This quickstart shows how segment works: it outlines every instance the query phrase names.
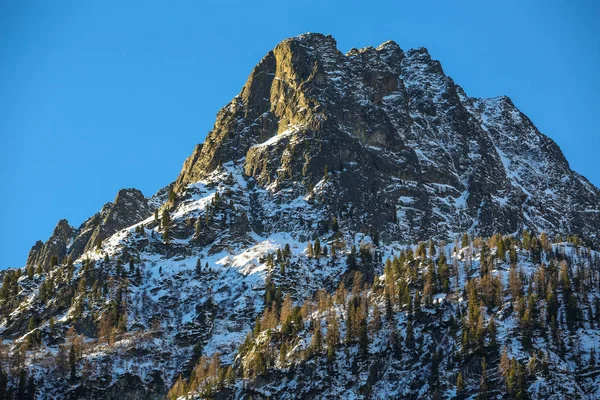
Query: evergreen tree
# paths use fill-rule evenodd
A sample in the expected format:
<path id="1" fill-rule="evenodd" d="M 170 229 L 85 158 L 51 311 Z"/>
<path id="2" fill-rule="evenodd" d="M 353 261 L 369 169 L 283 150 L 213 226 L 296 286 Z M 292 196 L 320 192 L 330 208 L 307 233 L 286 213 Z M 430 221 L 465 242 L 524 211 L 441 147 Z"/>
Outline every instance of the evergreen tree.
<path id="1" fill-rule="evenodd" d="M 466 248 L 468 247 L 470 242 L 469 237 L 470 236 L 466 233 L 464 233 L 462 237 L 461 246 L 462 248 Z"/>
<path id="2" fill-rule="evenodd" d="M 340 341 L 339 324 L 337 316 L 334 312 L 331 312 L 327 319 L 327 329 L 326 336 L 325 340 L 328 348 L 327 353 L 327 359 L 329 364 L 331 364 L 335 358 L 335 349 Z"/>
<path id="3" fill-rule="evenodd" d="M 287 351 L 287 346 L 285 341 L 282 341 L 282 343 L 280 347 L 280 353 L 279 360 L 280 364 L 284 365 L 287 357 L 288 349 Z"/>
<path id="4" fill-rule="evenodd" d="M 458 395 L 461 395 L 463 393 L 464 389 L 464 380 L 462 375 L 463 374 L 459 372 L 456 382 L 456 391 Z"/>
<path id="5" fill-rule="evenodd" d="M 488 274 L 490 270 L 489 259 L 488 260 L 489 254 L 489 249 L 486 243 L 484 241 L 481 248 L 480 259 L 480 276 L 483 277 Z"/>
<path id="6" fill-rule="evenodd" d="M 321 246 L 319 238 L 317 237 L 315 240 L 313 248 L 315 258 L 316 257 L 318 259 L 321 253 Z"/>
<path id="7" fill-rule="evenodd" d="M 508 356 L 507 349 L 504 345 L 502 352 L 502 353 L 499 364 L 499 371 L 501 375 L 505 380 L 507 379 L 510 368 L 510 360 Z"/>
<path id="8" fill-rule="evenodd" d="M 76 354 L 75 347 L 72 343 L 69 353 L 69 359 L 70 377 L 71 381 L 76 379 Z"/>
<path id="9" fill-rule="evenodd" d="M 348 269 L 353 270 L 357 268 L 356 255 L 356 249 L 354 245 L 353 245 L 349 254 L 347 255 L 346 262 Z"/>
<path id="10" fill-rule="evenodd" d="M 283 278 L 286 274 L 285 262 L 281 262 L 280 267 L 280 274 Z"/>
<path id="11" fill-rule="evenodd" d="M 438 260 L 439 265 L 438 272 L 439 279 L 441 287 L 441 289 L 444 293 L 448 293 L 450 286 L 450 273 L 448 265 L 446 262 L 446 257 L 442 254 Z"/>
<path id="12" fill-rule="evenodd" d="M 203 228 L 203 221 L 201 217 L 198 217 L 196 221 L 195 228 L 195 237 L 197 238 L 201 235 Z"/>
<path id="13" fill-rule="evenodd" d="M 489 348 L 492 353 L 496 352 L 498 348 L 497 339 L 497 329 L 495 321 L 493 316 L 492 316 L 489 321 L 488 326 L 489 344 Z"/>
<path id="14" fill-rule="evenodd" d="M 541 256 L 542 248 L 540 242 L 535 235 L 531 239 L 530 251 L 531 253 L 531 258 L 534 263 L 537 264 L 541 263 Z"/>
<path id="15" fill-rule="evenodd" d="M 510 363 L 510 367 L 508 372 L 507 383 L 508 392 L 511 398 L 518 399 L 527 399 L 527 394 L 525 380 L 525 368 L 516 359 L 512 359 Z"/>
<path id="16" fill-rule="evenodd" d="M 433 240 L 430 239 L 429 242 L 429 249 L 428 247 L 429 257 L 433 258 L 436 254 L 435 245 L 433 241 Z"/>
<path id="17" fill-rule="evenodd" d="M 477 398 L 478 400 L 482 400 L 487 399 L 489 398 L 488 391 L 489 391 L 489 387 L 487 373 L 487 364 L 485 360 L 485 358 L 483 358 L 481 363 L 481 367 L 482 373 L 480 379 L 480 385 L 479 392 Z"/>
<path id="18" fill-rule="evenodd" d="M 25 400 L 26 389 L 27 379 L 27 373 L 24 368 L 19 371 L 19 377 L 18 381 L 17 394 L 16 399 L 19 400 Z"/>
<path id="19" fill-rule="evenodd" d="M 162 220 L 163 236 L 164 242 L 168 244 L 170 241 L 170 234 L 169 230 L 170 226 L 170 214 L 168 208 L 163 209 Z"/>
<path id="20" fill-rule="evenodd" d="M 366 318 L 362 318 L 359 324 L 358 334 L 359 346 L 359 351 L 362 357 L 366 357 L 369 353 L 369 340 L 367 326 Z"/>
<path id="21" fill-rule="evenodd" d="M 379 246 L 380 242 L 380 238 L 379 233 L 377 230 L 373 230 L 372 235 L 373 244 L 376 246 Z"/>
<path id="22" fill-rule="evenodd" d="M 530 250 L 531 242 L 531 234 L 526 230 L 524 230 L 522 236 L 522 248 L 528 251 Z"/>
<path id="23" fill-rule="evenodd" d="M 314 254 L 313 246 L 309 240 L 307 247 L 307 256 L 312 258 Z"/>
<path id="24" fill-rule="evenodd" d="M 33 375 L 30 375 L 28 380 L 27 389 L 27 400 L 34 400 L 36 397 L 36 385 L 35 380 Z"/>
<path id="25" fill-rule="evenodd" d="M 392 305 L 391 298 L 388 291 L 386 291 L 385 296 L 385 308 L 386 318 L 388 322 L 392 322 L 394 314 L 393 313 L 393 309 Z"/>
<path id="26" fill-rule="evenodd" d="M 579 311 L 578 304 L 576 296 L 572 293 L 567 293 L 566 296 L 567 297 L 565 311 L 566 320 L 568 328 L 571 330 L 575 329 L 579 318 L 578 317 Z"/>
<path id="27" fill-rule="evenodd" d="M 502 235 L 498 234 L 497 245 L 497 258 L 501 261 L 505 261 L 505 254 L 506 250 L 505 249 L 503 240 Z"/>
<path id="28" fill-rule="evenodd" d="M 322 334 L 321 330 L 320 321 L 319 320 L 317 321 L 313 321 L 314 328 L 313 331 L 313 335 L 311 340 L 311 344 L 310 348 L 313 353 L 318 354 L 321 352 L 322 348 Z"/>
<path id="29" fill-rule="evenodd" d="M 426 256 L 426 251 L 425 244 L 424 242 L 420 242 L 417 249 L 416 256 L 421 258 L 425 258 Z"/>
<path id="30" fill-rule="evenodd" d="M 515 266 L 515 268 L 518 261 L 518 256 L 517 251 L 515 246 L 514 245 L 510 247 L 509 254 L 509 259 L 511 266 Z"/>

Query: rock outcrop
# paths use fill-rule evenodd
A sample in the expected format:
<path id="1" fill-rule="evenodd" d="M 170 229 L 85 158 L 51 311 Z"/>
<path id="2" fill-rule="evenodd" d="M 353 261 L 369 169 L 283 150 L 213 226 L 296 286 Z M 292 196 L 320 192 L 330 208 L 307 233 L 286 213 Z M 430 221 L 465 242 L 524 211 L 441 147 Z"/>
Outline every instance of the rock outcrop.
<path id="1" fill-rule="evenodd" d="M 27 266 L 34 265 L 41 265 L 45 271 L 49 268 L 52 257 L 56 256 L 59 262 L 69 255 L 74 261 L 85 252 L 97 247 L 102 241 L 120 230 L 128 227 L 150 216 L 153 210 L 144 196 L 138 189 L 122 189 L 118 193 L 114 201 L 104 205 L 101 211 L 87 220 L 77 229 L 70 226 L 66 220 L 61 220 L 56 227 L 52 235 L 46 243 L 39 241 L 32 247 L 27 260 Z"/>
<path id="2" fill-rule="evenodd" d="M 410 243 L 433 236 L 448 237 L 463 231 L 484 235 L 496 232 L 515 233 L 528 229 L 556 234 L 577 234 L 599 244 L 600 192 L 583 177 L 571 170 L 561 151 L 553 141 L 539 132 L 527 117 L 506 97 L 483 99 L 471 98 L 445 74 L 439 62 L 431 58 L 425 48 L 403 51 L 396 43 L 389 41 L 376 48 L 353 49 L 344 55 L 337 48 L 334 38 L 318 34 L 308 34 L 282 41 L 255 67 L 241 93 L 219 112 L 214 128 L 188 159 L 173 189 L 180 193 L 188 185 L 206 176 L 223 162 L 243 161 L 246 174 L 273 192 L 303 185 L 303 192 L 319 199 L 329 214 L 347 218 L 356 229 L 376 229 L 387 239 Z M 314 191 L 319 182 L 327 184 Z"/>
<path id="3" fill-rule="evenodd" d="M 53 257 L 56 257 L 57 262 L 61 261 L 68 253 L 69 246 L 73 238 L 76 231 L 73 227 L 70 226 L 67 220 L 64 219 L 59 221 L 52 234 L 46 242 L 38 241 L 36 243 L 32 248 L 27 259 L 27 265 L 41 266 L 45 271 L 49 268 Z"/>
<path id="4" fill-rule="evenodd" d="M 96 217 L 89 220 L 78 230 L 81 232 L 81 238 L 77 238 L 74 243 L 74 251 L 78 255 L 91 249 L 103 240 L 109 237 L 118 231 L 134 224 L 150 216 L 152 212 L 152 210 L 142 192 L 137 189 L 122 189 L 118 193 L 114 201 L 105 205 L 100 213 Z"/>

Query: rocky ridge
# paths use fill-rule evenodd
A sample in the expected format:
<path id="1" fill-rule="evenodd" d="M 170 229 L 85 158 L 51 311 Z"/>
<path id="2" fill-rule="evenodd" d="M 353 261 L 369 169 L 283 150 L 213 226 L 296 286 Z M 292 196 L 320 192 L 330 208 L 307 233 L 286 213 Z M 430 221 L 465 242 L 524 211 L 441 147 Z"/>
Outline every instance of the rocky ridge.
<path id="1" fill-rule="evenodd" d="M 26 265 L 40 267 L 46 271 L 50 266 L 52 256 L 57 256 L 60 261 L 69 256 L 73 259 L 77 259 L 86 252 L 91 250 L 95 247 L 99 247 L 103 240 L 108 238 L 121 229 L 128 227 L 146 218 L 152 213 L 153 209 L 149 204 L 149 200 L 137 189 L 122 189 L 118 193 L 114 201 L 104 205 L 102 210 L 87 220 L 77 229 L 70 226 L 67 220 L 60 220 L 53 233 L 46 243 L 39 241 L 33 246 L 29 254 Z"/>
<path id="2" fill-rule="evenodd" d="M 489 235 L 495 232 L 517 233 L 526 228 L 556 234 L 577 234 L 596 243 L 599 224 L 599 190 L 572 170 L 557 145 L 538 131 L 528 118 L 506 97 L 483 99 L 469 98 L 424 48 L 404 52 L 396 43 L 389 41 L 376 48 L 353 49 L 344 55 L 337 48 L 334 38 L 317 34 L 309 34 L 283 41 L 256 66 L 240 94 L 219 112 L 214 129 L 188 159 L 175 184 L 175 191 L 180 191 L 224 162 L 243 162 L 245 174 L 274 193 L 296 187 L 290 194 L 306 193 L 328 199 L 324 205 L 330 215 L 354 214 L 349 221 L 354 229 L 376 228 L 385 239 L 409 243 L 464 231 Z M 313 192 L 314 187 L 323 180 L 325 168 L 334 173 L 321 192 Z"/>

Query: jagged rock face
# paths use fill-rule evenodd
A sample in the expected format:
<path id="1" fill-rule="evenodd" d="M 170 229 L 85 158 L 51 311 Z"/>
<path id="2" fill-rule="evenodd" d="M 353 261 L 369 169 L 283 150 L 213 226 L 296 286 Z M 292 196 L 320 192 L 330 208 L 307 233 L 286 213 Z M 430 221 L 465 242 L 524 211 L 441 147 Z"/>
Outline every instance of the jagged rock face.
<path id="1" fill-rule="evenodd" d="M 56 255 L 59 261 L 69 254 L 74 261 L 85 252 L 94 248 L 98 242 L 104 240 L 120 230 L 130 226 L 150 216 L 153 210 L 140 190 L 134 189 L 123 189 L 118 192 L 114 202 L 105 204 L 100 212 L 87 220 L 77 229 L 70 226 L 67 220 L 61 220 L 58 224 L 49 240 L 45 244 L 39 240 L 32 248 L 28 257 L 27 265 L 41 265 L 45 270 L 49 267 L 52 256 Z"/>
<path id="2" fill-rule="evenodd" d="M 142 192 L 136 189 L 122 189 L 118 193 L 113 203 L 109 203 L 105 205 L 100 213 L 100 217 L 92 220 L 88 225 L 94 226 L 93 232 L 89 235 L 89 239 L 84 241 L 86 242 L 83 252 L 90 250 L 96 244 L 98 240 L 103 240 L 120 230 L 130 226 L 146 218 L 151 215 L 152 210 Z M 82 232 L 88 232 L 89 227 L 84 225 L 84 228 L 79 230 Z M 87 239 L 87 235 L 82 235 L 82 239 Z"/>
<path id="3" fill-rule="evenodd" d="M 448 236 L 463 231 L 484 235 L 496 232 L 515 233 L 527 228 L 558 234 L 576 233 L 598 243 L 600 223 L 600 192 L 584 178 L 572 171 L 556 144 L 538 131 L 508 98 L 471 99 L 444 72 L 439 62 L 432 59 L 424 48 L 404 52 L 395 42 L 387 42 L 376 48 L 353 49 L 345 55 L 339 51 L 333 38 L 317 34 L 307 34 L 281 42 L 256 66 L 240 94 L 219 112 L 214 128 L 203 145 L 198 146 L 186 162 L 173 188 L 178 192 L 209 173 L 222 162 L 243 161 L 246 174 L 274 193 L 289 189 L 289 199 L 308 193 L 330 214 L 344 219 L 355 229 L 377 228 L 385 239 L 412 242 L 435 236 Z M 322 180 L 326 165 L 330 173 L 327 180 Z"/>
<path id="4" fill-rule="evenodd" d="M 64 220 L 59 221 L 52 234 L 46 243 L 39 241 L 32 247 L 27 260 L 27 265 L 41 265 L 45 270 L 49 268 L 52 256 L 57 256 L 59 261 L 66 256 L 68 251 L 68 247 L 72 239 L 75 232 L 75 229 L 68 224 L 68 220 Z"/>

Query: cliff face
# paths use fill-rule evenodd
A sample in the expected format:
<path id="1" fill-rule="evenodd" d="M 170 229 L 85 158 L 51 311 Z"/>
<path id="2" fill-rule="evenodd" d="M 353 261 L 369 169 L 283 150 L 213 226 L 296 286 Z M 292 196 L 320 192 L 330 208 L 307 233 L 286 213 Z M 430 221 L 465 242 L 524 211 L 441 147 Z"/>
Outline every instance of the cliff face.
<path id="1" fill-rule="evenodd" d="M 46 243 L 39 241 L 32 247 L 27 260 L 27 265 L 41 265 L 44 270 L 47 270 L 50 266 L 53 255 L 59 260 L 62 260 L 67 254 L 69 245 L 75 233 L 75 229 L 68 224 L 68 221 L 63 219 L 58 223 L 49 239 L 48 239 Z"/>
<path id="2" fill-rule="evenodd" d="M 32 247 L 27 260 L 27 266 L 40 266 L 45 270 L 49 269 L 52 256 L 56 256 L 60 262 L 69 255 L 74 261 L 87 251 L 99 246 L 104 239 L 108 238 L 120 230 L 130 226 L 150 216 L 153 210 L 148 201 L 138 189 L 121 189 L 113 202 L 105 204 L 101 211 L 87 220 L 77 229 L 70 226 L 67 220 L 61 220 L 56 227 L 52 235 L 46 243 L 39 241 Z"/>
<path id="3" fill-rule="evenodd" d="M 174 187 L 179 193 L 188 185 L 204 177 L 220 164 L 230 161 L 242 162 L 246 175 L 273 192 L 302 185 L 304 193 L 320 198 L 328 213 L 348 218 L 355 229 L 378 229 L 385 239 L 409 242 L 466 231 L 487 235 L 497 232 L 516 233 L 526 228 L 556 234 L 578 234 L 598 243 L 599 191 L 585 179 L 571 170 L 561 151 L 552 140 L 540 133 L 526 116 L 521 113 L 507 97 L 484 99 L 469 98 L 444 72 L 439 62 L 431 59 L 426 49 L 403 51 L 395 42 L 387 42 L 376 48 L 353 49 L 344 55 L 337 48 L 334 38 L 317 34 L 309 34 L 283 41 L 256 66 L 240 94 L 219 112 L 214 129 L 188 159 Z M 325 167 L 329 172 L 327 182 L 318 193 L 312 189 L 323 180 Z"/>

